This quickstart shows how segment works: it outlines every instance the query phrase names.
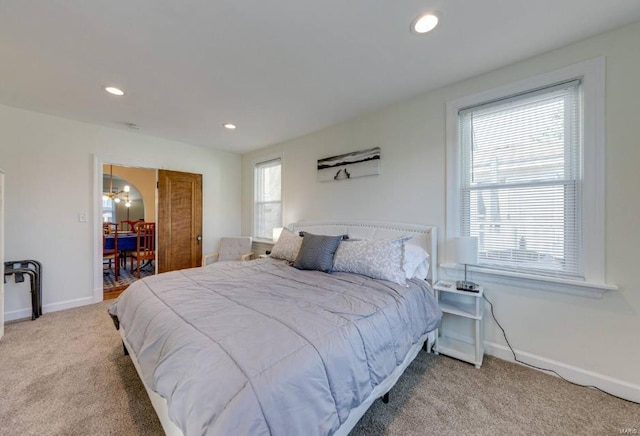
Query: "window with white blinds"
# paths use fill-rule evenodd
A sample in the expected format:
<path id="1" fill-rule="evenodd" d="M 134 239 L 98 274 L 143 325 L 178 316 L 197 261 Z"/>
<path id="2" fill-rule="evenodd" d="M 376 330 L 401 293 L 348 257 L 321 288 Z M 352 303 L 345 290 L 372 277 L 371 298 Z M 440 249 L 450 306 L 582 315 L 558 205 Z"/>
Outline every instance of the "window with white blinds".
<path id="1" fill-rule="evenodd" d="M 273 228 L 282 227 L 282 201 L 281 178 L 281 160 L 280 158 L 258 163 L 256 163 L 254 171 L 254 238 L 261 239 L 271 240 L 273 236 Z"/>
<path id="2" fill-rule="evenodd" d="M 581 79 L 565 82 L 462 109 L 458 112 L 460 236 L 478 236 L 479 265 L 503 270 L 576 279 L 584 279 L 584 267 L 582 255 L 582 126 Z"/>

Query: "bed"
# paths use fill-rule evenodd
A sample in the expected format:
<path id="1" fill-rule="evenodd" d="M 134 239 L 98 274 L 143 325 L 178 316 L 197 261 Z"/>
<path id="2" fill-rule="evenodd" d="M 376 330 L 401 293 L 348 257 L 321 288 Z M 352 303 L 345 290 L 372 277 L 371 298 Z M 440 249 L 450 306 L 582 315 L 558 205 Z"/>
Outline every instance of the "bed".
<path id="1" fill-rule="evenodd" d="M 218 263 L 203 267 L 160 274 L 135 282 L 114 303 L 109 310 L 166 433 L 170 435 L 289 434 L 346 435 L 375 400 L 386 395 L 422 347 L 430 350 L 442 315 L 433 297 L 428 281 L 414 277 L 401 284 L 349 272 L 326 272 L 293 268 L 285 259 L 264 258 L 251 261 Z M 385 243 L 402 239 L 403 250 L 419 247 L 427 252 L 432 263 L 436 261 L 436 230 L 428 226 L 373 222 L 334 222 L 298 222 L 289 227 L 291 233 L 349 237 L 341 244 Z M 436 281 L 431 267 L 427 280 Z"/>

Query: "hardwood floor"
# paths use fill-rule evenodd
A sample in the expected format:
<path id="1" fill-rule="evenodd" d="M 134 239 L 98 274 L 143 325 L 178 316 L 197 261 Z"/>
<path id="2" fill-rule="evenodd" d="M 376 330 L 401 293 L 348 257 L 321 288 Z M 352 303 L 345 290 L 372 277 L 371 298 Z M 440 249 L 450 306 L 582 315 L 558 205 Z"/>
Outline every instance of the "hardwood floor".
<path id="1" fill-rule="evenodd" d="M 127 285 L 123 285 L 122 287 L 105 290 L 103 294 L 103 298 L 104 300 L 115 299 L 129 286 Z"/>

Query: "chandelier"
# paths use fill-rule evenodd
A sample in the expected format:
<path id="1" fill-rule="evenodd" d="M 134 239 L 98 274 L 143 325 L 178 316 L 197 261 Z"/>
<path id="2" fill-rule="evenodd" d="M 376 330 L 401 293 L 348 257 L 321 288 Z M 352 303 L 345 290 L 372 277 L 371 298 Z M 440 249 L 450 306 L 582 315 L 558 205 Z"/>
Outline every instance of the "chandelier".
<path id="1" fill-rule="evenodd" d="M 122 190 L 114 190 L 113 185 L 113 165 L 110 165 L 110 178 L 109 191 L 103 193 L 103 200 L 111 200 L 119 204 L 122 200 L 119 195 L 124 194 L 123 199 L 125 202 L 125 206 L 128 208 L 132 205 L 129 197 L 130 187 L 129 185 L 125 185 Z"/>

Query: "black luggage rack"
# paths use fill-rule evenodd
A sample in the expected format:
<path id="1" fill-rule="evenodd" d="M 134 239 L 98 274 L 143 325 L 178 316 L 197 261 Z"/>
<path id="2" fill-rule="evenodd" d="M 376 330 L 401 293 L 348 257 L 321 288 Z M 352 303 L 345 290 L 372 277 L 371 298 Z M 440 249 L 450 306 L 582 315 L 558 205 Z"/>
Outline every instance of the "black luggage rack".
<path id="1" fill-rule="evenodd" d="M 41 277 L 42 267 L 41 263 L 35 260 L 21 260 L 17 261 L 8 261 L 4 262 L 4 280 L 6 284 L 6 276 L 14 275 L 15 283 L 19 283 L 24 282 L 24 274 L 28 275 L 30 279 L 32 308 L 32 320 L 36 319 L 42 315 L 42 284 Z"/>

